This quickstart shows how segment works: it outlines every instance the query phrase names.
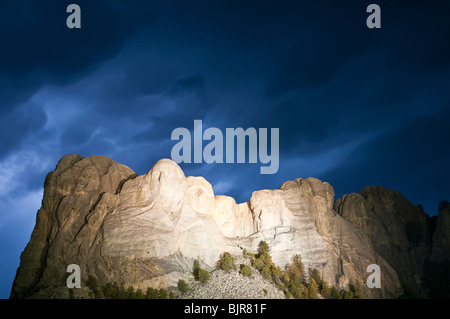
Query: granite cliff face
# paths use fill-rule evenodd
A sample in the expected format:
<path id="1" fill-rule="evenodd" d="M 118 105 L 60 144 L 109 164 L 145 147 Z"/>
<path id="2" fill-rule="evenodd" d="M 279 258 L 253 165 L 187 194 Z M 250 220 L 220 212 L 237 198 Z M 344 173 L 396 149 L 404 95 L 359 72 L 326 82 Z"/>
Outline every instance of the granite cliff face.
<path id="1" fill-rule="evenodd" d="M 215 196 L 211 184 L 202 177 L 187 177 L 176 163 L 168 159 L 159 160 L 147 174 L 138 176 L 129 168 L 106 157 L 98 156 L 83 158 L 78 155 L 67 155 L 61 159 L 54 172 L 49 173 L 45 181 L 44 197 L 30 241 L 21 256 L 21 263 L 14 282 L 11 297 L 15 298 L 64 296 L 67 275 L 66 269 L 69 264 L 79 264 L 83 283 L 92 274 L 103 284 L 110 282 L 122 282 L 142 289 L 176 286 L 177 280 L 190 278 L 193 261 L 198 258 L 204 268 L 213 269 L 222 251 L 227 251 L 236 255 L 241 255 L 240 247 L 255 252 L 259 241 L 264 240 L 269 244 L 274 262 L 283 268 L 295 254 L 300 254 L 305 266 L 320 269 L 325 281 L 338 287 L 347 287 L 350 281 L 365 283 L 367 265 L 378 264 L 381 268 L 382 289 L 366 289 L 366 296 L 376 298 L 394 298 L 403 294 L 405 287 L 422 293 L 424 271 L 430 256 L 449 255 L 450 214 L 446 211 L 438 221 L 433 237 L 431 233 L 429 218 L 397 193 L 380 188 L 366 188 L 359 194 L 350 194 L 334 202 L 334 190 L 328 183 L 312 178 L 287 181 L 278 190 L 256 190 L 248 202 L 237 204 L 233 198 L 226 196 Z M 436 244 L 430 250 L 432 238 Z"/>
<path id="2" fill-rule="evenodd" d="M 335 201 L 334 207 L 336 211 L 353 225 L 355 229 L 367 235 L 377 253 L 390 263 L 396 272 L 404 290 L 405 296 L 410 297 L 437 297 L 434 280 L 446 286 L 450 281 L 450 274 L 433 269 L 437 264 L 442 265 L 450 261 L 450 205 L 440 212 L 436 222 L 425 213 L 421 208 L 409 202 L 397 191 L 389 190 L 379 186 L 364 188 L 359 194 L 351 193 Z M 444 296 L 440 292 L 439 297 Z"/>

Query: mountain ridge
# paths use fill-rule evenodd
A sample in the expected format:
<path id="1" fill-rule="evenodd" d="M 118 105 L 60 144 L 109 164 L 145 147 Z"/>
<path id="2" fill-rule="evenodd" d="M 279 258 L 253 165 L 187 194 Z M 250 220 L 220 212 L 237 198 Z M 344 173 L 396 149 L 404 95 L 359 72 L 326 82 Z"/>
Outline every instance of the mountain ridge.
<path id="1" fill-rule="evenodd" d="M 190 279 L 193 260 L 198 259 L 206 269 L 212 269 L 221 253 L 227 251 L 235 255 L 240 254 L 240 246 L 253 252 L 261 239 L 269 242 L 274 262 L 282 268 L 294 254 L 300 254 L 306 266 L 319 269 L 325 281 L 340 288 L 348 287 L 350 282 L 365 282 L 367 265 L 375 263 L 381 266 L 382 289 L 365 289 L 369 298 L 395 298 L 407 293 L 418 297 L 428 296 L 426 268 L 430 259 L 441 263 L 449 260 L 448 219 L 443 217 L 436 228 L 441 232 L 429 234 L 429 220 L 397 192 L 375 187 L 364 188 L 360 194 L 348 194 L 335 201 L 333 186 L 315 178 L 297 179 L 283 183 L 278 190 L 255 190 L 248 202 L 237 204 L 233 197 L 215 194 L 211 185 L 204 177 L 186 176 L 176 163 L 168 159 L 159 160 L 146 175 L 138 175 L 131 169 L 104 156 L 82 157 L 78 155 L 65 155 L 58 163 L 54 171 L 49 173 L 45 179 L 43 200 L 30 241 L 21 256 L 21 260 L 11 292 L 11 298 L 26 298 L 51 294 L 52 289 L 65 286 L 67 264 L 80 264 L 83 282 L 92 274 L 103 284 L 116 281 L 140 288 L 175 287 L 178 279 Z M 436 236 L 435 253 L 427 239 Z M 411 235 L 406 233 L 409 226 Z"/>

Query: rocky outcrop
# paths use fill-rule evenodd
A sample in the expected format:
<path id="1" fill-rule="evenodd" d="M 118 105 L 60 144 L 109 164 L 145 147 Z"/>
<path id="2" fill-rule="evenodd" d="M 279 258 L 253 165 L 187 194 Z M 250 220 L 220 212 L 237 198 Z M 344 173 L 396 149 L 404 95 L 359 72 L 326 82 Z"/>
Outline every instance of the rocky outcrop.
<path id="1" fill-rule="evenodd" d="M 308 267 L 320 269 L 324 280 L 339 287 L 347 287 L 350 281 L 365 282 L 367 266 L 371 264 L 379 264 L 382 269 L 382 278 L 386 286 L 381 290 L 367 290 L 366 295 L 373 297 L 392 297 L 401 294 L 400 285 L 395 272 L 374 250 L 368 238 L 363 234 L 355 231 L 351 224 L 333 211 L 334 190 L 329 184 L 314 178 L 308 178 L 285 182 L 278 190 L 267 190 L 257 191 L 252 194 L 248 207 L 253 216 L 254 226 L 253 233 L 238 243 L 249 249 L 254 249 L 259 241 L 264 240 L 270 245 L 274 262 L 281 266 L 287 264 L 295 254 L 300 254 L 304 263 Z"/>
<path id="2" fill-rule="evenodd" d="M 30 241 L 21 256 L 21 263 L 14 282 L 11 297 L 18 298 L 55 296 L 59 290 L 63 298 L 67 276 L 66 269 L 69 264 L 80 264 L 82 282 L 92 274 L 102 283 L 117 282 L 143 289 L 175 286 L 179 279 L 189 280 L 194 259 L 199 259 L 203 268 L 213 269 L 222 252 L 227 251 L 235 255 L 241 255 L 241 247 L 254 252 L 262 239 L 268 242 L 274 262 L 283 268 L 295 254 L 300 254 L 305 266 L 319 269 L 325 281 L 332 285 L 344 288 L 352 281 L 365 283 L 367 265 L 377 264 L 381 267 L 382 289 L 366 289 L 366 296 L 376 298 L 392 298 L 403 294 L 402 286 L 420 287 L 424 252 L 428 246 L 427 217 L 397 193 L 379 188 L 367 188 L 359 194 L 350 194 L 334 202 L 334 190 L 328 183 L 312 178 L 287 181 L 278 190 L 259 190 L 254 192 L 248 202 L 237 204 L 233 198 L 226 196 L 215 196 L 211 184 L 202 177 L 187 177 L 176 163 L 168 159 L 159 160 L 147 174 L 138 176 L 129 168 L 106 157 L 94 156 L 85 159 L 77 155 L 68 155 L 61 159 L 54 172 L 49 173 L 46 179 L 43 200 Z M 443 220 L 438 240 L 445 249 L 448 223 Z"/>
<path id="3" fill-rule="evenodd" d="M 433 234 L 433 239 L 432 254 L 431 259 L 434 261 L 441 261 L 450 260 L 450 203 L 440 211 L 436 223 L 436 229 Z"/>
<path id="4" fill-rule="evenodd" d="M 430 259 L 430 254 L 449 261 L 449 229 L 450 223 L 444 211 L 438 217 L 438 226 L 433 235 L 433 229 L 430 217 L 424 213 L 422 209 L 406 200 L 401 194 L 395 191 L 378 186 L 364 188 L 359 194 L 352 193 L 344 196 L 336 201 L 334 207 L 336 211 L 353 225 L 357 229 L 368 236 L 376 252 L 384 258 L 395 270 L 401 282 L 406 296 L 413 297 L 425 297 L 429 295 L 428 279 L 430 272 L 429 262 L 435 258 Z"/>
<path id="5" fill-rule="evenodd" d="M 47 175 L 44 186 L 44 195 L 41 207 L 37 214 L 36 223 L 29 242 L 21 256 L 21 263 L 14 282 L 11 297 L 21 298 L 31 296 L 41 290 L 52 286 L 59 287 L 66 279 L 65 268 L 72 263 L 83 265 L 83 275 L 89 273 L 92 268 L 97 268 L 92 259 L 98 256 L 98 243 L 102 235 L 99 229 L 106 214 L 110 212 L 115 203 L 115 194 L 121 182 L 132 176 L 134 172 L 126 166 L 118 164 L 106 157 L 99 157 L 83 158 L 78 155 L 69 155 L 62 158 L 58 164 L 56 170 Z"/>
<path id="6" fill-rule="evenodd" d="M 429 296 L 436 298 L 450 298 L 450 218 L 450 205 L 447 205 L 440 210 L 436 220 L 435 230 L 432 236 L 432 244 L 431 255 L 428 261 L 427 267 L 428 279 Z"/>

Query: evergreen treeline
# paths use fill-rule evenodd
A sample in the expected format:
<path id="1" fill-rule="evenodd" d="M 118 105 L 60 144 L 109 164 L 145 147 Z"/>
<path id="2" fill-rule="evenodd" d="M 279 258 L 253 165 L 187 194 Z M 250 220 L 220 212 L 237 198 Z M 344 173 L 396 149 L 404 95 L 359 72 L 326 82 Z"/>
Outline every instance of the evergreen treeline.
<path id="1" fill-rule="evenodd" d="M 98 299 L 162 299 L 170 299 L 174 297 L 173 293 L 165 289 L 161 288 L 162 289 L 147 288 L 145 292 L 140 289 L 135 289 L 133 286 L 125 287 L 124 283 L 119 284 L 118 286 L 117 282 L 111 283 L 101 286 L 98 280 L 95 276 L 89 276 L 87 281 L 86 286 L 90 288 L 93 294 L 90 297 Z"/>

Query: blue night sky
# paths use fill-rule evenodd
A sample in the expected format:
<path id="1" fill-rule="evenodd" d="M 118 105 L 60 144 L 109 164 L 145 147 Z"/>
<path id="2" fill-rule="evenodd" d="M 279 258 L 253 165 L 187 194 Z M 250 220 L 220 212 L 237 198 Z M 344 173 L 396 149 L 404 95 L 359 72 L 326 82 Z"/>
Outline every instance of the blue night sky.
<path id="1" fill-rule="evenodd" d="M 169 157 L 176 142 L 169 138 L 176 127 L 185 127 L 192 131 L 195 119 L 202 119 L 204 128 L 280 128 L 280 169 L 275 175 L 260 175 L 260 164 L 180 164 L 186 175 L 203 175 L 213 186 L 216 194 L 232 195 L 239 202 L 247 201 L 255 189 L 278 188 L 284 181 L 312 176 L 328 182 L 335 188 L 336 198 L 369 185 L 381 185 L 399 191 L 414 204 L 421 203 L 430 215 L 435 215 L 440 200 L 450 199 L 450 124 L 450 3 L 446 1 L 339 1 L 227 0 L 129 1 L 111 0 L 81 1 L 0 0 L 0 254 L 0 298 L 8 298 L 20 255 L 29 239 L 42 198 L 44 178 L 65 154 L 106 155 L 142 174 L 147 173 L 158 159 Z M 81 6 L 81 29 L 68 29 L 66 8 L 72 2 Z M 381 6 L 381 29 L 368 29 L 366 8 L 372 2 Z"/>

